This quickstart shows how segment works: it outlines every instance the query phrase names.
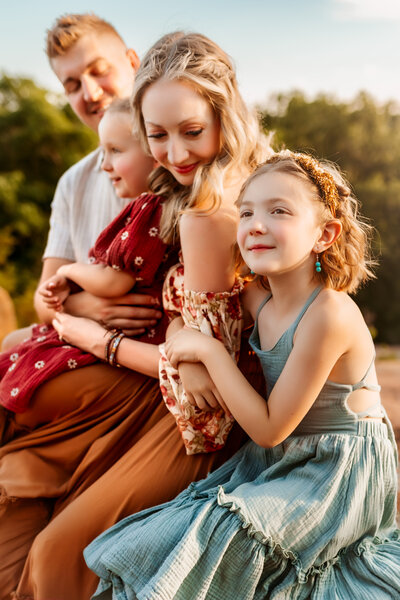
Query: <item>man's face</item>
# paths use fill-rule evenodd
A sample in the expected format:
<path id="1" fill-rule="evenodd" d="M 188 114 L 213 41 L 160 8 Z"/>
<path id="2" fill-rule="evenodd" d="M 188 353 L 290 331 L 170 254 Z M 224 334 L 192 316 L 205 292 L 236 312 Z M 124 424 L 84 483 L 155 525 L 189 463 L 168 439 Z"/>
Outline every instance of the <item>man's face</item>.
<path id="1" fill-rule="evenodd" d="M 127 50 L 122 42 L 118 37 L 108 33 L 96 34 L 89 33 L 83 36 L 65 55 L 52 58 L 50 62 L 55 73 L 63 85 L 68 100 L 72 108 L 81 121 L 97 132 L 99 123 L 106 109 L 115 97 L 120 98 L 130 96 L 133 85 L 135 72 L 139 65 L 139 60 L 134 50 Z"/>

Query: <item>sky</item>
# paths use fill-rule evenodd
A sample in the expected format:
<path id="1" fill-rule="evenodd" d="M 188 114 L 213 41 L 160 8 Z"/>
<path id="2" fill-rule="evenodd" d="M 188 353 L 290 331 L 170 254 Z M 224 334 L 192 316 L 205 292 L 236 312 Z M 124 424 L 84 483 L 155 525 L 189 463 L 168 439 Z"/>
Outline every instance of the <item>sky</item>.
<path id="1" fill-rule="evenodd" d="M 0 0 L 1 13 L 0 28 L 0 71 L 11 76 L 23 76 L 31 78 L 39 85 L 59 93 L 63 90 L 50 68 L 43 50 L 45 32 L 61 14 L 73 12 L 94 12 L 114 25 L 128 45 L 136 50 L 140 57 L 161 35 L 177 29 L 203 33 L 219 44 L 232 58 L 236 66 L 240 89 L 246 101 L 251 105 L 266 106 L 273 94 L 301 90 L 311 99 L 319 93 L 326 93 L 338 100 L 350 101 L 361 90 L 368 91 L 380 104 L 392 100 L 400 103 L 399 49 L 400 29 L 400 0 L 210 0 L 90 0 L 40 0 L 37 4 L 27 0 Z"/>

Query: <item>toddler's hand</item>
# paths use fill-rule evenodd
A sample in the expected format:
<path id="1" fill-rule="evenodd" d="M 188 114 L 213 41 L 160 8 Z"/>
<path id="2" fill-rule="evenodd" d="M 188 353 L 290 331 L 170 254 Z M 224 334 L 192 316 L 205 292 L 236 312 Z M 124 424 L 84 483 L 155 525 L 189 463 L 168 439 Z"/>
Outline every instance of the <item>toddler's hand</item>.
<path id="1" fill-rule="evenodd" d="M 57 273 L 39 286 L 38 292 L 42 297 L 44 302 L 48 308 L 58 311 L 62 310 L 62 306 L 70 292 L 70 287 L 67 278 Z"/>

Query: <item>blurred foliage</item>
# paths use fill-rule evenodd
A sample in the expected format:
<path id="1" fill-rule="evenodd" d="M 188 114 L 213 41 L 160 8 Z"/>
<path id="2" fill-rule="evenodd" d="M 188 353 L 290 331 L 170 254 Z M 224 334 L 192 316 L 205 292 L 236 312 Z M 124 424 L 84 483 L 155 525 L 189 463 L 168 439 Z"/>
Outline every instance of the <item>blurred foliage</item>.
<path id="1" fill-rule="evenodd" d="M 278 94 L 270 98 L 266 106 L 259 110 L 264 130 L 274 131 L 274 147 L 310 152 L 314 155 L 337 163 L 346 175 L 362 205 L 362 211 L 372 222 L 377 230 L 374 246 L 378 258 L 377 279 L 364 287 L 356 297 L 372 330 L 376 331 L 376 342 L 400 344 L 400 246 L 398 239 L 400 228 L 400 109 L 393 103 L 378 105 L 368 94 L 360 93 L 352 102 L 344 103 L 323 94 L 310 101 L 299 91 L 284 95 Z M 35 319 L 31 298 L 41 270 L 41 256 L 46 242 L 51 202 L 57 181 L 65 170 L 96 146 L 97 138 L 88 128 L 81 124 L 62 98 L 36 86 L 31 80 L 4 76 L 0 80 L 0 262 L 0 285 L 9 291 L 15 301 L 20 327 Z"/>
<path id="2" fill-rule="evenodd" d="M 97 145 L 97 136 L 80 123 L 68 105 L 58 96 L 36 86 L 31 80 L 1 76 L 0 82 L 0 285 L 10 292 L 15 303 L 20 326 L 27 324 L 36 319 L 32 303 L 32 297 L 41 269 L 41 256 L 46 242 L 51 202 L 57 181 L 64 171 Z"/>
<path id="3" fill-rule="evenodd" d="M 376 228 L 376 235 L 373 243 L 375 255 L 380 265 L 375 270 L 377 279 L 370 282 L 360 290 L 355 298 L 372 330 L 376 332 L 375 341 L 400 345 L 400 246 L 399 242 L 400 220 L 400 108 L 393 101 L 379 106 L 367 93 L 361 93 L 350 103 L 339 102 L 326 95 L 321 95 L 310 101 L 300 91 L 285 95 L 277 95 L 270 98 L 267 108 L 260 109 L 260 117 L 264 130 L 274 132 L 273 145 L 276 150 L 286 147 L 290 150 L 308 152 L 316 156 L 336 163 L 344 173 L 361 204 L 361 211 Z"/>

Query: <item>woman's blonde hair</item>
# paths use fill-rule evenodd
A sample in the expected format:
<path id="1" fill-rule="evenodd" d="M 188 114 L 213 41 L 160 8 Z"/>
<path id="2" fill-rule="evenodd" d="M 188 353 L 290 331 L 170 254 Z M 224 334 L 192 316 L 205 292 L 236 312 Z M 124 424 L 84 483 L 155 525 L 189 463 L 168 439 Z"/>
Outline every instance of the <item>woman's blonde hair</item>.
<path id="1" fill-rule="evenodd" d="M 150 152 L 141 109 L 144 94 L 151 85 L 160 79 L 181 81 L 190 86 L 211 105 L 220 124 L 220 150 L 211 164 L 203 165 L 197 170 L 192 186 L 184 186 L 178 183 L 169 171 L 159 166 L 150 176 L 150 189 L 155 193 L 166 196 L 167 200 L 163 207 L 160 231 L 161 237 L 168 243 L 175 241 L 179 216 L 184 212 L 192 210 L 205 212 L 217 210 L 221 202 L 224 185 L 229 175 L 240 173 L 246 175 L 270 154 L 268 139 L 261 134 L 257 118 L 247 108 L 239 92 L 234 69 L 229 57 L 219 46 L 201 34 L 176 31 L 164 36 L 147 52 L 136 75 L 132 103 L 135 126 L 144 148 Z"/>
<path id="2" fill-rule="evenodd" d="M 352 194 L 350 187 L 336 166 L 318 160 L 309 155 L 284 150 L 275 154 L 255 170 L 242 187 L 237 203 L 239 206 L 248 187 L 254 179 L 266 173 L 277 172 L 288 174 L 298 178 L 309 185 L 314 200 L 321 204 L 321 222 L 325 224 L 332 220 L 339 220 L 342 226 L 342 230 L 338 238 L 329 248 L 319 255 L 319 260 L 321 264 L 321 272 L 314 274 L 323 285 L 339 291 L 354 293 L 362 282 L 375 277 L 371 269 L 376 263 L 371 258 L 371 241 L 374 230 L 359 213 L 359 203 Z M 263 278 L 264 282 L 268 288 L 267 278 Z"/>

